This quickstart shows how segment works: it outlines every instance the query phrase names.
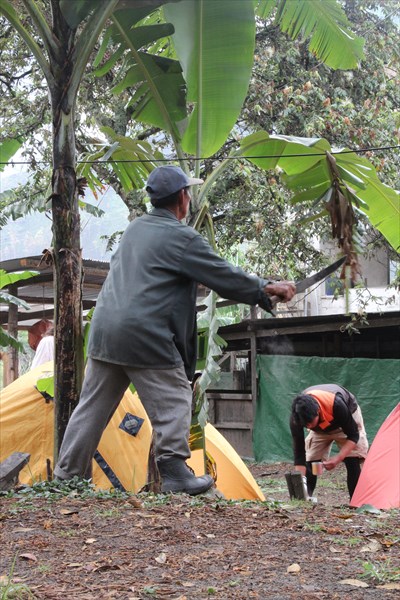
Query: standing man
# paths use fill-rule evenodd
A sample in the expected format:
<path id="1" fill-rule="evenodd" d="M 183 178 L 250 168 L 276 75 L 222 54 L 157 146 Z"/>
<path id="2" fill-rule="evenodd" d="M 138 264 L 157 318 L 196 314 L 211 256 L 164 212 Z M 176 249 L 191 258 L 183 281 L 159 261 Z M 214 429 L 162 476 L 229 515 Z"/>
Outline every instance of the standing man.
<path id="1" fill-rule="evenodd" d="M 68 424 L 54 473 L 58 479 L 69 479 L 75 476 L 90 478 L 92 459 L 104 430 L 130 383 L 134 385 L 156 434 L 155 441 L 156 458 L 162 481 L 162 492 L 184 492 L 194 495 L 207 491 L 214 483 L 210 476 L 195 477 L 185 462 L 190 456 L 188 441 L 191 417 L 192 390 L 189 383 L 195 372 L 197 343 L 196 320 L 196 299 L 198 282 L 214 290 L 221 296 L 239 302 L 271 308 L 269 296 L 277 296 L 281 302 L 288 302 L 295 293 L 295 285 L 289 282 L 274 283 L 248 274 L 219 257 L 199 233 L 180 221 L 186 217 L 191 199 L 190 186 L 202 184 L 202 180 L 189 178 L 178 166 L 163 166 L 152 170 L 146 186 L 154 210 L 129 224 L 111 261 L 109 273 L 98 299 L 91 325 L 86 374 L 79 403 Z"/>
<path id="2" fill-rule="evenodd" d="M 290 422 L 290 426 L 293 443 L 295 469 L 303 474 L 306 479 L 308 495 L 312 497 L 317 481 L 317 475 L 312 473 L 312 462 L 323 462 L 323 467 L 329 471 L 334 469 L 339 463 L 344 462 L 347 470 L 347 485 L 350 499 L 357 484 L 363 463 L 368 451 L 368 443 L 360 408 L 354 395 L 346 389 L 336 384 L 321 384 L 307 388 L 293 400 Z M 339 453 L 331 458 L 329 456 L 333 441 L 339 446 Z M 304 428 L 309 429 L 309 433 L 304 440 Z"/>

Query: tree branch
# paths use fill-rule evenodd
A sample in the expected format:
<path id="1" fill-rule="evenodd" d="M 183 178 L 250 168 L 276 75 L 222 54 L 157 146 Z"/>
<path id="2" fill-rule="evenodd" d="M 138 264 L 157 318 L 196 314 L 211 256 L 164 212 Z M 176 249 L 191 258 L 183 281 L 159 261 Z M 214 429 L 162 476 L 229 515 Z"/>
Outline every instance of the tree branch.
<path id="1" fill-rule="evenodd" d="M 3 14 L 19 34 L 29 48 L 40 67 L 49 85 L 52 83 L 53 79 L 49 65 L 39 46 L 27 30 L 23 25 L 12 5 L 7 0 L 3 0 L 0 4 L 0 14 Z"/>

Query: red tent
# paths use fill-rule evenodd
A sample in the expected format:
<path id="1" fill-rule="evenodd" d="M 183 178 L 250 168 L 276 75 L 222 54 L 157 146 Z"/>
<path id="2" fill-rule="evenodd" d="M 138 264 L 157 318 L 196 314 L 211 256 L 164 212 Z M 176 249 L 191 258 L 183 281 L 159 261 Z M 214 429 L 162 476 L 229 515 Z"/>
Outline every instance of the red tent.
<path id="1" fill-rule="evenodd" d="M 384 421 L 376 435 L 367 456 L 357 485 L 351 500 L 350 506 L 359 507 L 368 504 L 380 509 L 400 508 L 400 402 Z"/>

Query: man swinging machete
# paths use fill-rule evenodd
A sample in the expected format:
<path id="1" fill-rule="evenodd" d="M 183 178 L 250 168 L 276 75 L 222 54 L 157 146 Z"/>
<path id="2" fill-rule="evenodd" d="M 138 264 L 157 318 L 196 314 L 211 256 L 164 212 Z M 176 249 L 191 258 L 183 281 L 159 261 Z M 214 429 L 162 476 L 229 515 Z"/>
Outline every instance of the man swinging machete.
<path id="1" fill-rule="evenodd" d="M 192 393 L 190 384 L 195 372 L 197 343 L 196 322 L 196 299 L 198 282 L 209 288 L 224 298 L 271 310 L 275 301 L 289 302 L 296 292 L 295 283 L 286 281 L 275 282 L 248 274 L 218 256 L 198 232 L 180 221 L 186 217 L 191 199 L 190 186 L 202 184 L 202 180 L 189 178 L 178 166 L 163 166 L 152 170 L 146 188 L 154 210 L 130 223 L 124 233 L 119 246 L 111 260 L 109 273 L 98 298 L 90 330 L 87 368 L 79 403 L 69 421 L 54 472 L 56 478 L 66 480 L 76 476 L 87 479 L 91 477 L 91 463 L 102 434 L 130 383 L 134 385 L 155 432 L 155 454 L 162 481 L 162 492 L 183 492 L 194 495 L 206 492 L 215 482 L 210 475 L 196 477 L 185 463 L 190 456 L 188 440 L 191 417 Z"/>

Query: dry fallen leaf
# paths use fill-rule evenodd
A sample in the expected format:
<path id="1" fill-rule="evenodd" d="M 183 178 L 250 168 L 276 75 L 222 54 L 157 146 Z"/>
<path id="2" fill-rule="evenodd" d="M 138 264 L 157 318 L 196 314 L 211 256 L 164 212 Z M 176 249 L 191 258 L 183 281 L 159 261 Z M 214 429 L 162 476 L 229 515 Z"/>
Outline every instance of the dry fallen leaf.
<path id="1" fill-rule="evenodd" d="M 23 559 L 32 561 L 37 562 L 37 559 L 35 555 L 31 553 L 23 553 L 25 554 L 20 554 L 18 557 Z"/>
<path id="2" fill-rule="evenodd" d="M 212 539 L 216 537 L 215 534 L 206 534 L 206 537 Z"/>
<path id="3" fill-rule="evenodd" d="M 43 522 L 43 528 L 46 529 L 51 529 L 53 525 L 53 524 L 52 520 L 48 519 Z"/>
<path id="4" fill-rule="evenodd" d="M 390 582 L 392 583 L 388 583 L 381 585 L 375 586 L 378 588 L 393 590 L 400 590 L 400 582 Z"/>
<path id="5" fill-rule="evenodd" d="M 370 540 L 367 544 L 360 548 L 360 552 L 377 552 L 381 549 L 381 545 L 379 541 L 375 539 Z"/>
<path id="6" fill-rule="evenodd" d="M 87 544 L 92 544 L 96 542 L 98 540 L 95 538 L 90 538 L 86 539 L 84 543 Z"/>
<path id="7" fill-rule="evenodd" d="M 8 575 L 0 575 L 0 585 L 2 585 L 6 586 L 11 583 L 13 584 L 22 583 L 24 580 L 24 578 L 18 577 L 11 577 Z"/>
<path id="8" fill-rule="evenodd" d="M 24 527 L 18 527 L 14 529 L 14 533 L 22 533 L 32 531 L 34 530 L 34 528 Z"/>
<path id="9" fill-rule="evenodd" d="M 156 562 L 162 564 L 166 563 L 167 558 L 165 553 L 161 553 L 160 555 L 155 558 Z"/>
<path id="10" fill-rule="evenodd" d="M 128 499 L 127 502 L 135 508 L 139 509 L 143 509 L 143 505 L 141 501 L 134 497 L 132 497 Z"/>
<path id="11" fill-rule="evenodd" d="M 346 585 L 350 585 L 355 587 L 359 587 L 366 588 L 370 586 L 366 583 L 362 581 L 355 579 L 345 579 L 338 582 L 341 584 Z"/>
<path id="12" fill-rule="evenodd" d="M 59 510 L 60 514 L 65 515 L 69 515 L 78 513 L 80 511 L 77 509 L 63 509 L 65 508 Z"/>
<path id="13" fill-rule="evenodd" d="M 298 563 L 294 563 L 288 567 L 287 568 L 287 573 L 296 574 L 300 573 L 301 569 L 300 565 L 296 564 Z"/>
<path id="14" fill-rule="evenodd" d="M 342 550 L 333 546 L 330 546 L 329 548 L 330 552 L 335 553 L 341 553 L 342 551 Z"/>

